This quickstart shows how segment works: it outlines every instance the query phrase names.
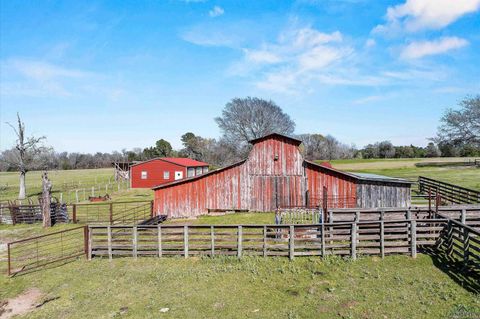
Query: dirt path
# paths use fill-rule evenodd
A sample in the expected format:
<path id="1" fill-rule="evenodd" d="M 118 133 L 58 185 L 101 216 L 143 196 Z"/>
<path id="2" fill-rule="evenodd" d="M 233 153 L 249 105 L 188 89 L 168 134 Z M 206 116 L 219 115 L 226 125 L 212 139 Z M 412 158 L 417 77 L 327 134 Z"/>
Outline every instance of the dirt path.
<path id="1" fill-rule="evenodd" d="M 42 296 L 42 292 L 36 288 L 31 288 L 18 296 L 10 299 L 5 302 L 0 302 L 0 319 L 7 319 L 17 315 L 22 315 L 35 309 L 39 301 Z"/>

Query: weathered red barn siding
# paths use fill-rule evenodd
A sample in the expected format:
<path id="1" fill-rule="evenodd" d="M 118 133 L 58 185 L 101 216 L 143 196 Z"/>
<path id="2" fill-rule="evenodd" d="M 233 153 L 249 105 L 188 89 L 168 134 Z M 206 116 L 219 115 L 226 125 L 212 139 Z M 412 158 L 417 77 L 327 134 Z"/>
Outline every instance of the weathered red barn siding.
<path id="1" fill-rule="evenodd" d="M 155 191 L 155 209 L 157 213 L 167 214 L 172 217 L 193 217 L 207 212 L 209 208 L 214 209 L 248 209 L 248 176 L 246 172 L 246 168 L 243 161 L 227 168 L 211 172 L 199 177 L 183 180 L 172 185 L 168 185 Z"/>
<path id="2" fill-rule="evenodd" d="M 140 163 L 131 167 L 130 172 L 131 188 L 151 188 L 158 185 L 171 182 L 175 180 L 175 171 L 182 171 L 184 176 L 186 176 L 186 168 L 182 166 L 160 160 L 153 160 Z M 163 179 L 163 175 L 164 171 L 170 171 L 169 179 Z M 141 179 L 141 174 L 142 170 L 147 172 L 147 179 Z"/>
<path id="3" fill-rule="evenodd" d="M 307 185 L 309 192 L 309 197 L 313 203 L 318 203 L 321 201 L 323 194 L 323 188 L 327 186 L 327 197 L 332 198 L 331 203 L 338 208 L 342 208 L 342 206 L 348 206 L 347 203 L 355 203 L 356 197 L 356 179 L 343 173 L 338 173 L 331 169 L 327 168 L 307 162 L 305 164 L 305 170 L 307 178 Z"/>
<path id="4" fill-rule="evenodd" d="M 252 141 L 253 147 L 247 159 L 225 168 L 207 173 L 197 177 L 190 178 L 154 188 L 155 192 L 155 209 L 157 214 L 165 214 L 171 217 L 191 217 L 206 213 L 210 210 L 233 210 L 272 211 L 279 207 L 313 205 L 319 205 L 323 197 L 323 189 L 327 186 L 328 207 L 370 207 L 376 203 L 370 199 L 370 195 L 373 191 L 365 186 L 359 186 L 360 181 L 366 185 L 390 185 L 387 190 L 394 194 L 393 201 L 397 201 L 397 188 L 402 187 L 409 190 L 409 184 L 404 185 L 392 182 L 387 183 L 359 177 L 353 174 L 340 171 L 304 160 L 299 149 L 300 141 L 281 135 L 274 134 Z M 401 204 L 408 201 L 410 195 L 404 192 Z M 385 193 L 384 189 L 376 187 L 375 192 L 381 194 Z M 384 198 L 377 195 L 375 198 Z M 356 196 L 359 191 L 361 196 Z"/>

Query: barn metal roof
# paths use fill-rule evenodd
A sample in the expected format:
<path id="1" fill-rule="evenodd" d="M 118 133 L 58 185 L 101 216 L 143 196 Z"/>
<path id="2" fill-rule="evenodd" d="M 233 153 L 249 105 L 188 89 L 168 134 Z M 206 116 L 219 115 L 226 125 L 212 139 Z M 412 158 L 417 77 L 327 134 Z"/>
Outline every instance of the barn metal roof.
<path id="1" fill-rule="evenodd" d="M 224 167 L 209 171 L 209 172 L 191 177 L 189 177 L 174 181 L 156 186 L 152 187 L 152 191 L 160 188 L 168 187 L 173 185 L 180 184 L 205 177 L 225 170 L 236 166 L 242 164 L 247 161 L 245 159 Z"/>
<path id="2" fill-rule="evenodd" d="M 209 164 L 204 162 L 198 161 L 188 158 L 176 158 L 162 157 L 158 157 L 149 160 L 137 163 L 133 165 L 130 167 L 156 160 L 159 160 L 175 164 L 180 166 L 189 167 L 200 167 L 209 166 Z"/>
<path id="3" fill-rule="evenodd" d="M 342 171 L 328 166 L 318 164 L 311 161 L 303 160 L 308 164 L 339 174 L 353 178 L 360 181 L 370 181 L 385 182 L 394 183 L 409 184 L 414 183 L 406 179 L 396 178 L 381 175 L 365 173 L 359 173 Z"/>

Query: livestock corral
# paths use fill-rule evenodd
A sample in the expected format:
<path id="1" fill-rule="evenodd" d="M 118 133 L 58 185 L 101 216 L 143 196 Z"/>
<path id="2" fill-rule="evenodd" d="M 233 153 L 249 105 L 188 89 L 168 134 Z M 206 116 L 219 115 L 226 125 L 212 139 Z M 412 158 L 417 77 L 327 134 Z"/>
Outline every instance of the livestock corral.
<path id="1" fill-rule="evenodd" d="M 45 230 L 40 227 L 42 216 L 37 204 L 4 203 L 0 208 L 0 222 L 9 223 L 0 225 L 0 261 L 7 276 L 0 276 L 0 317 L 8 312 L 9 301 L 32 288 L 40 289 L 43 293 L 28 317 L 160 317 L 257 317 L 380 318 L 468 318 L 480 315 L 480 192 L 463 183 L 466 179 L 439 181 L 423 167 L 415 167 L 416 179 L 376 170 L 351 173 L 327 164 L 303 160 L 297 139 L 275 134 L 253 141 L 249 157 L 233 165 L 169 183 L 141 192 L 129 190 L 111 194 L 113 199 L 103 203 L 59 202 L 51 204 L 56 226 Z M 465 170 L 451 169 L 451 176 L 465 174 Z M 468 172 L 478 175 L 478 169 L 467 167 Z"/>

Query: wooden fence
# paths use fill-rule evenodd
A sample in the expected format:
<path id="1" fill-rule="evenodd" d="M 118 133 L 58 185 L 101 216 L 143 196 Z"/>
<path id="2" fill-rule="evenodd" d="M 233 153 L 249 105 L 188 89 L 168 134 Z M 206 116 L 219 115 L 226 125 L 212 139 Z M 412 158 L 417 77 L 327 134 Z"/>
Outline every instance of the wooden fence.
<path id="1" fill-rule="evenodd" d="M 440 195 L 443 200 L 453 203 L 460 204 L 473 204 L 480 203 L 480 191 L 475 190 L 466 188 L 456 185 L 421 176 L 420 176 L 418 180 L 420 194 L 421 193 L 428 195 L 429 194 Z"/>
<path id="2" fill-rule="evenodd" d="M 464 268 L 470 268 L 480 273 L 480 233 L 479 231 L 460 222 L 452 219 L 449 219 L 444 233 L 438 246 L 445 249 L 446 254 L 462 262 Z"/>
<path id="3" fill-rule="evenodd" d="M 133 202 L 118 202 L 85 204 L 73 204 L 69 205 L 63 204 L 57 204 L 52 210 L 52 216 L 55 222 L 89 223 L 124 224 L 128 223 L 137 224 L 153 216 L 153 201 L 135 201 Z M 16 224 L 21 223 L 34 223 L 42 221 L 41 205 L 10 205 L 0 206 L 3 217 L 1 222 Z"/>
<path id="4" fill-rule="evenodd" d="M 329 223 L 344 222 L 385 221 L 402 220 L 423 220 L 435 217 L 436 212 L 430 210 L 426 207 L 411 207 L 409 208 L 389 208 L 367 209 L 330 209 L 326 215 L 325 222 Z M 314 208 L 284 208 L 277 211 L 276 224 L 314 224 L 321 223 L 323 214 L 322 209 Z M 443 206 L 438 208 L 437 212 L 442 214 L 446 218 L 450 218 L 458 220 L 465 224 L 474 228 L 480 231 L 480 206 Z"/>
<path id="5" fill-rule="evenodd" d="M 89 259 L 98 256 L 105 256 L 111 259 L 116 256 L 154 256 L 158 257 L 175 255 L 184 257 L 201 255 L 214 256 L 218 255 L 249 256 L 287 256 L 292 259 L 297 256 L 317 256 L 336 255 L 349 256 L 354 260 L 359 255 L 377 255 L 383 257 L 389 254 L 409 254 L 415 258 L 418 246 L 435 246 L 447 222 L 446 218 L 429 220 L 381 221 L 319 224 L 311 225 L 197 225 L 193 226 L 183 225 L 131 226 L 89 226 Z"/>
<path id="6" fill-rule="evenodd" d="M 7 244 L 7 274 L 12 275 L 34 271 L 58 262 L 64 262 L 86 254 L 87 250 L 86 245 L 87 232 L 88 230 L 87 225 L 70 229 L 11 242 Z"/>

